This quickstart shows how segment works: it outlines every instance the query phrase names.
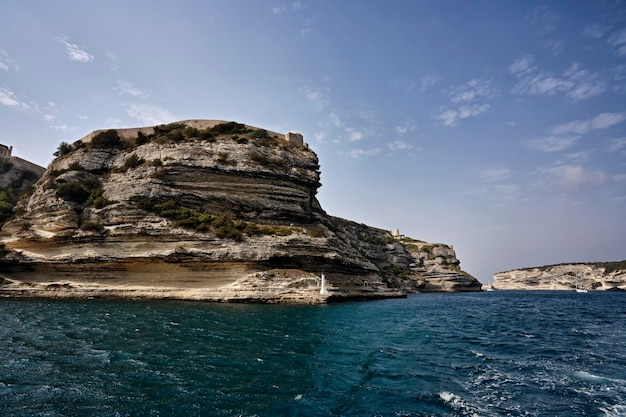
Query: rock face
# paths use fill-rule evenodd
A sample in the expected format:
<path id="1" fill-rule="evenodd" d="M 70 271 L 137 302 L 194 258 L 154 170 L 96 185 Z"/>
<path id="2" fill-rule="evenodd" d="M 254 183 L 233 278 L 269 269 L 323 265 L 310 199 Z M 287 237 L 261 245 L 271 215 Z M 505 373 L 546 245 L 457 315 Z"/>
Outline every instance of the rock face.
<path id="1" fill-rule="evenodd" d="M 394 238 L 390 232 L 326 215 L 315 196 L 320 186 L 318 156 L 304 144 L 287 142 L 283 135 L 232 122 L 194 120 L 146 128 L 97 131 L 71 145 L 64 144 L 29 198 L 17 208 L 21 214 L 3 226 L 0 292 L 14 295 L 139 297 L 268 302 L 324 302 L 336 300 L 395 297 L 418 291 L 479 291 L 481 283 L 462 271 L 451 246 Z M 319 295 L 320 273 L 326 273 L 328 294 Z"/>
<path id="2" fill-rule="evenodd" d="M 29 190 L 32 185 L 45 173 L 45 168 L 11 155 L 6 155 L 2 151 L 0 158 L 0 226 L 13 215 L 13 209 L 20 197 Z M 0 144 L 0 150 L 10 149 L 5 146 Z"/>
<path id="3" fill-rule="evenodd" d="M 525 290 L 572 290 L 577 289 L 607 291 L 626 290 L 626 261 L 619 262 L 589 263 L 563 264 L 513 270 L 494 274 L 494 288 L 510 290 L 518 289 Z"/>

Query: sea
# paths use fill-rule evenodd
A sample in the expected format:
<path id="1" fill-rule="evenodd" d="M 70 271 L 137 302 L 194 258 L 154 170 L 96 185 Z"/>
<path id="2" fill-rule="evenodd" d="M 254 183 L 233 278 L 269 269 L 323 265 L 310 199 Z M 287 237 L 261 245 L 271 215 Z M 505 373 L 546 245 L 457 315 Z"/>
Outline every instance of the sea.
<path id="1" fill-rule="evenodd" d="M 185 301 L 0 299 L 0 416 L 409 416 L 626 416 L 626 294 L 601 292 L 495 291 L 479 293 L 419 294 L 400 299 L 320 305 L 279 305 L 221 304 Z"/>

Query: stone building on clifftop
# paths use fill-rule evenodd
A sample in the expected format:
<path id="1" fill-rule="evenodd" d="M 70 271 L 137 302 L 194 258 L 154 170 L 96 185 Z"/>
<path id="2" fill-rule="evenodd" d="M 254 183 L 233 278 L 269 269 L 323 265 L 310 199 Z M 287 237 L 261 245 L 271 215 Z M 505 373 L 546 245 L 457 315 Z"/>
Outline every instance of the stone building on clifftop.
<path id="1" fill-rule="evenodd" d="M 0 145 L 0 158 L 6 158 L 11 157 L 13 147 L 12 146 L 8 146 L 1 144 Z"/>

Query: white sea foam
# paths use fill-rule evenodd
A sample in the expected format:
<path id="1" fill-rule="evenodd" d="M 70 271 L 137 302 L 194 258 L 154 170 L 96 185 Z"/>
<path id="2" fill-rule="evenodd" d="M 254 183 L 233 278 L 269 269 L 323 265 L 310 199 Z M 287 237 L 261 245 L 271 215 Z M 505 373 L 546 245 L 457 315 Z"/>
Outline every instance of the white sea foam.
<path id="1" fill-rule="evenodd" d="M 450 392 L 443 391 L 439 393 L 439 397 L 446 403 L 450 404 L 454 409 L 464 412 L 473 417 L 478 417 L 478 414 L 473 410 L 471 406 L 466 403 L 461 397 L 455 394 Z"/>
<path id="2" fill-rule="evenodd" d="M 609 417 L 622 417 L 626 416 L 626 405 L 621 404 L 618 404 L 614 405 L 610 405 L 606 407 L 600 407 L 600 411 L 604 413 L 604 416 Z"/>
<path id="3" fill-rule="evenodd" d="M 585 371 L 577 371 L 573 373 L 573 374 L 576 378 L 584 381 L 602 383 L 610 382 L 611 381 L 607 378 L 589 373 Z"/>

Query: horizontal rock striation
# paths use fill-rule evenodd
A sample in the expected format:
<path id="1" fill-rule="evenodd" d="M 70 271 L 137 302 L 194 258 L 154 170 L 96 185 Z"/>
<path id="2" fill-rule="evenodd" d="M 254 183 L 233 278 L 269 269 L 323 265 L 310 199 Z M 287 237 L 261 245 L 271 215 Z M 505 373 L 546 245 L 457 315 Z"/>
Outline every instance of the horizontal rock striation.
<path id="1" fill-rule="evenodd" d="M 581 263 L 550 265 L 546 266 L 513 270 L 494 274 L 493 288 L 507 290 L 573 290 L 578 289 L 604 291 L 626 290 L 626 261 L 615 262 Z"/>
<path id="2" fill-rule="evenodd" d="M 187 121 L 155 127 L 94 132 L 71 145 L 64 144 L 28 199 L 17 207 L 19 214 L 2 228 L 1 277 L 0 292 L 11 295 L 61 297 L 134 297 L 273 302 L 328 302 L 333 300 L 396 297 L 419 291 L 480 291 L 480 283 L 461 270 L 453 250 L 449 246 L 395 238 L 389 232 L 326 215 L 315 196 L 320 185 L 319 159 L 309 147 L 284 140 L 282 135 L 233 122 Z M 320 294 L 322 272 L 327 280 L 328 294 Z"/>

